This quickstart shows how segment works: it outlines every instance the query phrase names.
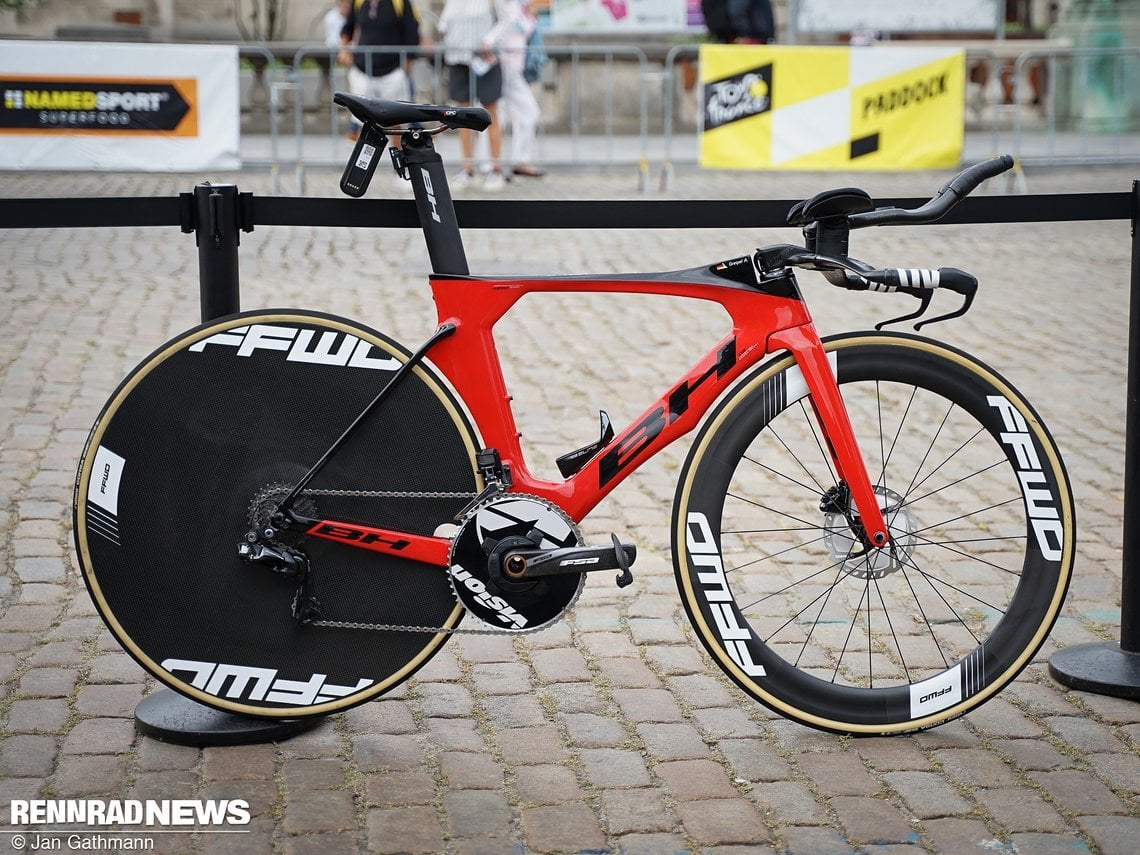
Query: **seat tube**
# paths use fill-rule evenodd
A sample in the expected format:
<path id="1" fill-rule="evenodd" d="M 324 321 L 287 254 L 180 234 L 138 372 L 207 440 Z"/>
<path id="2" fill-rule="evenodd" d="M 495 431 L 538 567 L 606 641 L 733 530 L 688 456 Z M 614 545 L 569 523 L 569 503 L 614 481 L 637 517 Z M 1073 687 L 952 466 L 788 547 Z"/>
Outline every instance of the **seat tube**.
<path id="1" fill-rule="evenodd" d="M 402 135 L 403 156 L 413 188 L 419 217 L 425 238 L 433 273 L 447 275 L 469 275 L 469 269 L 441 156 L 436 151 L 428 134 L 410 130 Z"/>
<path id="2" fill-rule="evenodd" d="M 812 405 L 839 477 L 847 486 L 871 545 L 885 547 L 889 541 L 888 529 L 872 485 L 830 362 L 820 340 L 812 327 L 806 325 L 775 333 L 771 339 L 771 345 L 785 348 L 792 353 L 802 373 L 809 392 Z"/>

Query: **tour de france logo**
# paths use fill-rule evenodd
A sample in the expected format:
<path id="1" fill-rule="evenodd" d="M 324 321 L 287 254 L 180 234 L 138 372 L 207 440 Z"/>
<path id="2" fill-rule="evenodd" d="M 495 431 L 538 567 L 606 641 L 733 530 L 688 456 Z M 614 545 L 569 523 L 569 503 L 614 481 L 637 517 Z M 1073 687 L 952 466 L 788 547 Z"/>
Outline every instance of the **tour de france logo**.
<path id="1" fill-rule="evenodd" d="M 742 73 L 704 84 L 704 130 L 711 130 L 721 126 L 767 112 L 771 109 L 772 64 L 768 63 Z"/>

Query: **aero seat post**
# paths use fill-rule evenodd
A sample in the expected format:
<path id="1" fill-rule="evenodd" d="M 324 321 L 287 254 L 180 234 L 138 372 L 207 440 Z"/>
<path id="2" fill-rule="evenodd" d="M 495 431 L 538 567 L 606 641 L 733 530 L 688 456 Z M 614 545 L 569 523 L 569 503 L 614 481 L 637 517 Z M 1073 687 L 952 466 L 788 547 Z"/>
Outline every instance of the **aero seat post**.
<path id="1" fill-rule="evenodd" d="M 469 275 L 469 269 L 441 157 L 433 147 L 431 137 L 427 134 L 416 131 L 410 131 L 403 134 L 402 140 L 404 160 L 413 186 L 418 212 L 425 238 L 433 273 L 447 275 Z"/>

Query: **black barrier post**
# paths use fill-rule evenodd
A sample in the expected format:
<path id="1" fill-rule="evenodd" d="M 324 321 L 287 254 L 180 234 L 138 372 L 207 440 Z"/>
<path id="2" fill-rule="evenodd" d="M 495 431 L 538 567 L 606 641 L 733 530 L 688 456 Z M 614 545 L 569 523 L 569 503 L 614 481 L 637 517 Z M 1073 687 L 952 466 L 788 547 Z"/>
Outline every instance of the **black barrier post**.
<path id="1" fill-rule="evenodd" d="M 1121 622 L 1119 643 L 1090 643 L 1060 650 L 1050 658 L 1050 674 L 1059 682 L 1073 689 L 1125 698 L 1140 698 L 1140 540 L 1140 398 L 1140 229 L 1140 181 L 1134 181 L 1132 191 L 1132 231 L 1129 330 L 1123 518 Z"/>
<path id="2" fill-rule="evenodd" d="M 203 322 L 238 312 L 240 300 L 238 264 L 238 247 L 240 243 L 240 230 L 253 231 L 249 212 L 251 194 L 239 194 L 235 185 L 215 185 L 205 182 L 196 186 L 192 194 L 182 194 L 183 202 L 192 205 L 190 218 L 183 222 L 183 232 L 195 231 L 198 251 L 201 309 L 201 317 Z"/>
<path id="3" fill-rule="evenodd" d="M 239 311 L 239 287 L 238 262 L 239 230 L 252 231 L 251 194 L 239 194 L 235 185 L 196 185 L 193 194 L 180 194 L 183 233 L 195 232 L 200 266 L 201 319 L 204 323 Z M 138 731 L 161 741 L 201 747 L 276 742 L 304 732 L 320 723 L 323 717 L 298 719 L 261 718 L 222 712 L 164 688 L 148 696 L 136 706 L 135 719 Z"/>

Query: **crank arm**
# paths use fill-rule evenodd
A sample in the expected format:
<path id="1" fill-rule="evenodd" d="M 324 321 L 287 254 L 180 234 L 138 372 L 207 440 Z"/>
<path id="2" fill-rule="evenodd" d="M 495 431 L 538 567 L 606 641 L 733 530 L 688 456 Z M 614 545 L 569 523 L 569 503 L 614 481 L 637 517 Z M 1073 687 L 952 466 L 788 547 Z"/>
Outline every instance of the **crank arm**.
<path id="1" fill-rule="evenodd" d="M 547 576 L 575 574 L 608 570 L 620 570 L 619 585 L 627 584 L 633 580 L 629 568 L 636 558 L 636 546 L 632 544 L 623 544 L 614 537 L 614 545 L 591 547 L 571 547 L 548 550 L 511 550 L 501 559 L 500 568 L 491 568 L 492 579 L 496 576 L 496 569 L 500 570 L 503 578 L 514 581 Z"/>

